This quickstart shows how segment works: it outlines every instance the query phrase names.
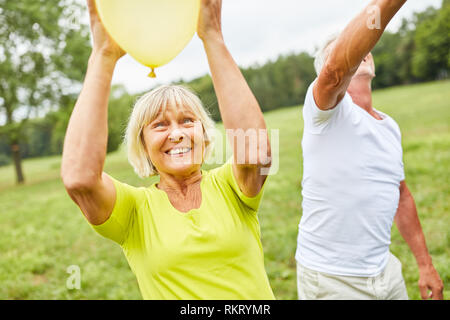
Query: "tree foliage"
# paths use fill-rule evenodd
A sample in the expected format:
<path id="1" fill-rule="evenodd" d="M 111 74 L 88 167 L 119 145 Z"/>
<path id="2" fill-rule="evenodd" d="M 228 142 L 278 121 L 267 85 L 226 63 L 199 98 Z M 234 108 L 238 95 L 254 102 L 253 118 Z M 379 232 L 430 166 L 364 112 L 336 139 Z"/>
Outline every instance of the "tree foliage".
<path id="1" fill-rule="evenodd" d="M 87 27 L 79 23 L 81 8 L 78 2 L 67 0 L 24 0 L 20 1 L 0 0 L 0 125 L 0 134 L 11 145 L 19 181 L 22 183 L 19 147 L 25 136 L 24 127 L 30 117 L 38 115 L 39 113 L 57 109 L 60 100 L 66 100 L 71 93 L 75 84 L 81 81 L 89 50 L 89 35 Z"/>
<path id="2" fill-rule="evenodd" d="M 374 88 L 380 88 L 395 85 L 412 83 L 447 78 L 449 74 L 450 66 L 450 0 L 444 0 L 440 9 L 430 7 L 423 11 L 415 13 L 411 19 L 404 19 L 400 28 L 396 33 L 385 32 L 373 51 L 377 76 L 373 81 Z"/>
<path id="3" fill-rule="evenodd" d="M 431 11 L 428 18 L 418 25 L 415 33 L 414 40 L 416 47 L 414 51 L 412 62 L 412 70 L 415 77 L 425 80 L 432 80 L 438 77 L 447 77 L 450 67 L 450 0 L 444 0 L 442 9 Z"/>

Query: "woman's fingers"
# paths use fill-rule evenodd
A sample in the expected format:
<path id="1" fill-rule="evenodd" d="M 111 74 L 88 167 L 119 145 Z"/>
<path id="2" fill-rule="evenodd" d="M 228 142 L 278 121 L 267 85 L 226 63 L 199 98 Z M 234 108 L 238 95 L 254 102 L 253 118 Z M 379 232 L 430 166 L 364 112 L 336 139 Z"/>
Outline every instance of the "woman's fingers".
<path id="1" fill-rule="evenodd" d="M 97 10 L 95 0 L 87 0 L 87 3 L 90 20 L 90 25 L 92 30 L 94 30 L 94 29 L 98 22 L 99 24 L 99 19 Z"/>
<path id="2" fill-rule="evenodd" d="M 201 4 L 201 8 L 197 30 L 198 36 L 204 40 L 210 35 L 214 37 L 221 32 L 221 16 L 222 0 L 202 0 Z"/>
<path id="3" fill-rule="evenodd" d="M 97 13 L 96 7 L 95 0 L 87 0 L 87 4 L 89 11 L 90 16 L 95 16 Z"/>

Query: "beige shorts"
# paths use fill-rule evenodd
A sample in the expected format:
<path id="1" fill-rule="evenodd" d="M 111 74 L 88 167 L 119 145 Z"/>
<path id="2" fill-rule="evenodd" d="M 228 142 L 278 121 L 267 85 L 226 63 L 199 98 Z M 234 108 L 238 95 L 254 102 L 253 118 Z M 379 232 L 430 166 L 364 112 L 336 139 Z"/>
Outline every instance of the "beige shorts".
<path id="1" fill-rule="evenodd" d="M 297 282 L 298 296 L 299 300 L 408 300 L 408 296 L 404 280 L 402 274 L 402 267 L 401 263 L 394 255 L 390 254 L 390 258 L 386 267 L 381 274 L 374 277 L 362 277 L 340 276 L 333 275 L 315 271 L 307 268 L 297 263 Z"/>

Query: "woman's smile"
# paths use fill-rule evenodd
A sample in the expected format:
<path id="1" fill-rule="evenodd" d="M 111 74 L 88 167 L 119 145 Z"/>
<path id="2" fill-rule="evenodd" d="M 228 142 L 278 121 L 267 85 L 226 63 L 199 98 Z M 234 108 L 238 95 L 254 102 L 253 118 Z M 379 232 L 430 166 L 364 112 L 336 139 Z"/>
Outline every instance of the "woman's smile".
<path id="1" fill-rule="evenodd" d="M 190 153 L 192 149 L 191 147 L 175 147 L 165 152 L 167 154 L 173 157 L 182 157 Z"/>

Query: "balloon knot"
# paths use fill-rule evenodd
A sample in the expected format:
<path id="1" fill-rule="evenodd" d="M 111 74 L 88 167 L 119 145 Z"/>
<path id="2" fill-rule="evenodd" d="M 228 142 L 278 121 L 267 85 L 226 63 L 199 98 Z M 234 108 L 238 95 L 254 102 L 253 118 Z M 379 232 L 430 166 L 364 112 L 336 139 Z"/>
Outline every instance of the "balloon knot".
<path id="1" fill-rule="evenodd" d="M 151 71 L 148 75 L 148 77 L 152 78 L 156 78 L 156 74 L 155 73 L 154 68 L 151 68 Z"/>

